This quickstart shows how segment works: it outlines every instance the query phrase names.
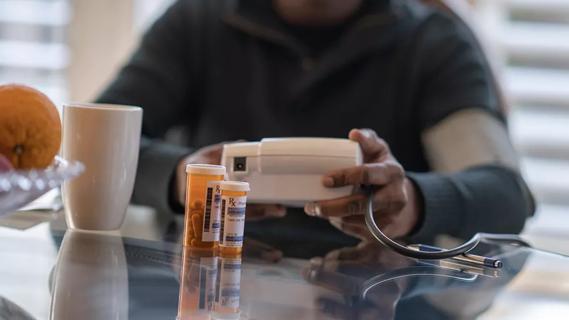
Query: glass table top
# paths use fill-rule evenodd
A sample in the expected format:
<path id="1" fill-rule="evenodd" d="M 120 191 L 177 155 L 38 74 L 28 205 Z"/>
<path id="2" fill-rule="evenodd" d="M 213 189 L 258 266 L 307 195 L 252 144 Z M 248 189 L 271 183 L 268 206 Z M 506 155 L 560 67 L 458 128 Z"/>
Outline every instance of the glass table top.
<path id="1" fill-rule="evenodd" d="M 261 243 L 248 239 L 243 257 L 219 257 L 207 252 L 198 252 L 183 248 L 177 242 L 181 221 L 157 217 L 148 212 L 130 209 L 124 226 L 120 232 L 90 233 L 66 230 L 61 214 L 51 215 L 48 220 L 23 230 L 0 226 L 0 319 L 281 319 L 555 319 L 567 319 L 569 314 L 569 258 L 533 249 L 483 244 L 478 249 L 479 253 L 500 258 L 505 266 L 500 269 L 481 268 L 444 261 L 421 261 L 404 257 L 373 244 L 331 251 L 325 256 L 306 260 L 279 256 Z"/>

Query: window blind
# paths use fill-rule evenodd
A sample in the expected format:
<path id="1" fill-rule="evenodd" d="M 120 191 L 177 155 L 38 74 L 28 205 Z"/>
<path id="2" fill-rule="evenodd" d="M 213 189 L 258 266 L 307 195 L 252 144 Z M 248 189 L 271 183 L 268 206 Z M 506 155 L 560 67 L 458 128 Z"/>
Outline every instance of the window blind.
<path id="1" fill-rule="evenodd" d="M 510 130 L 513 141 L 521 156 L 522 169 L 527 181 L 538 201 L 538 211 L 535 218 L 526 225 L 524 236 L 538 247 L 569 254 L 569 151 L 569 0 L 472 0 L 474 11 L 473 17 L 495 65 L 506 95 L 511 105 L 509 117 Z"/>
<path id="2" fill-rule="evenodd" d="M 46 93 L 58 106 L 66 99 L 66 90 L 65 71 L 68 65 L 68 50 L 66 44 L 66 29 L 70 14 L 67 0 L 0 0 L 0 83 L 20 83 L 32 86 Z"/>

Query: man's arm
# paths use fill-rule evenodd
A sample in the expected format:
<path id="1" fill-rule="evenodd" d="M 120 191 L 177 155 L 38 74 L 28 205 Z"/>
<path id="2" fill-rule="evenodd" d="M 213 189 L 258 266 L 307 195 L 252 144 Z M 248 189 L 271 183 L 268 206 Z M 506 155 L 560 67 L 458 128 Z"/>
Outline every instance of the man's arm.
<path id="1" fill-rule="evenodd" d="M 127 104 L 141 106 L 144 110 L 141 146 L 137 174 L 132 201 L 136 203 L 152 206 L 160 210 L 169 211 L 172 207 L 172 181 L 177 163 L 186 155 L 192 151 L 188 148 L 166 144 L 161 140 L 169 128 L 176 125 L 187 125 L 197 113 L 196 103 L 198 92 L 194 92 L 198 78 L 191 66 L 190 53 L 199 54 L 198 48 L 193 48 L 198 42 L 189 40 L 191 28 L 197 24 L 188 22 L 187 1 L 178 1 L 158 19 L 143 37 L 139 47 L 128 63 L 119 73 L 114 81 L 98 98 L 97 102 L 104 103 Z"/>
<path id="2" fill-rule="evenodd" d="M 432 171 L 420 173 L 406 172 L 391 152 L 388 143 L 369 130 L 352 130 L 349 138 L 361 144 L 365 160 L 364 165 L 330 173 L 322 180 L 326 187 L 340 187 L 346 185 L 370 185 L 375 187 L 373 202 L 376 221 L 389 237 L 410 237 L 412 242 L 429 242 L 442 233 L 466 239 L 478 232 L 515 233 L 522 229 L 526 218 L 535 210 L 533 199 L 517 168 L 517 160 L 507 134 L 497 87 L 483 52 L 469 29 L 454 17 L 435 11 L 429 11 L 413 41 L 412 56 L 409 62 L 413 78 L 409 83 L 418 83 L 414 90 L 414 120 L 407 125 L 421 135 L 424 151 Z M 309 204 L 305 208 L 307 214 L 330 219 L 333 225 L 347 233 L 365 239 L 371 237 L 364 223 L 363 214 L 367 204 L 365 195 L 357 195 Z"/>
<path id="3" fill-rule="evenodd" d="M 369 185 L 374 189 L 372 197 L 375 220 L 385 234 L 392 238 L 407 237 L 413 242 L 432 242 L 436 236 L 445 234 L 467 239 L 477 232 L 514 233 L 521 231 L 526 219 L 535 210 L 533 198 L 518 172 L 511 166 L 515 161 L 515 154 L 509 142 L 504 124 L 482 110 L 463 110 L 440 122 L 425 134 L 426 147 L 433 157 L 457 170 L 450 173 L 438 172 L 418 173 L 406 172 L 391 153 L 388 145 L 371 129 L 353 129 L 348 136 L 362 147 L 365 163 L 360 166 L 334 171 L 323 177 L 323 184 L 327 187 L 339 187 L 347 185 Z M 347 197 L 310 203 L 305 206 L 305 212 L 310 215 L 329 219 L 332 224 L 346 233 L 368 241 L 371 237 L 364 221 L 364 213 L 367 208 L 367 194 L 356 194 Z M 464 152 L 466 157 L 456 156 L 456 152 Z M 450 138 L 451 143 L 445 144 L 446 137 Z M 438 154 L 433 154 L 435 150 L 443 150 Z"/>
<path id="4" fill-rule="evenodd" d="M 519 173 L 516 155 L 508 136 L 504 118 L 504 107 L 490 67 L 482 49 L 472 31 L 457 17 L 441 13 L 434 13 L 425 21 L 423 33 L 417 39 L 417 65 L 422 83 L 417 103 L 418 119 L 424 150 L 432 172 L 426 173 L 408 173 L 423 199 L 424 213 L 421 228 L 412 236 L 414 241 L 425 241 L 440 233 L 467 239 L 477 232 L 515 233 L 522 229 L 526 218 L 535 210 L 533 199 L 525 183 Z"/>
<path id="5" fill-rule="evenodd" d="M 532 195 L 519 172 L 516 154 L 509 139 L 505 125 L 487 112 L 477 109 L 465 109 L 450 116 L 424 132 L 422 136 L 425 150 L 433 171 L 428 173 L 408 173 L 408 177 L 415 183 L 423 199 L 423 220 L 417 232 L 411 238 L 416 242 L 432 240 L 434 234 L 447 234 L 461 238 L 468 238 L 477 232 L 508 233 L 517 233 L 521 231 L 527 217 L 533 214 L 535 205 Z"/>

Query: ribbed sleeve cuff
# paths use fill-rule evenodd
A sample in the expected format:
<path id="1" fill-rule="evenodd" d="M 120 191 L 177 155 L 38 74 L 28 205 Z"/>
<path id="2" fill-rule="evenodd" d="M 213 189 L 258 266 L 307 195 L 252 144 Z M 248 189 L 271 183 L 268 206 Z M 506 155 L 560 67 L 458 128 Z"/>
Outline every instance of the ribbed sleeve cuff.
<path id="1" fill-rule="evenodd" d="M 457 186 L 450 177 L 435 173 L 407 173 L 408 178 L 414 183 L 418 190 L 422 195 L 424 207 L 422 225 L 417 228 L 416 232 L 408 237 L 409 241 L 414 243 L 427 242 L 432 242 L 436 235 L 453 233 L 459 227 L 461 222 L 460 218 L 463 205 Z"/>
<path id="2" fill-rule="evenodd" d="M 182 158 L 191 153 L 191 149 L 159 142 L 148 142 L 148 144 L 141 149 L 133 198 L 133 202 L 144 205 L 150 206 L 160 211 L 170 212 L 180 209 L 175 206 L 172 200 L 174 191 L 172 182 L 175 177 L 176 169 L 177 165 Z"/>

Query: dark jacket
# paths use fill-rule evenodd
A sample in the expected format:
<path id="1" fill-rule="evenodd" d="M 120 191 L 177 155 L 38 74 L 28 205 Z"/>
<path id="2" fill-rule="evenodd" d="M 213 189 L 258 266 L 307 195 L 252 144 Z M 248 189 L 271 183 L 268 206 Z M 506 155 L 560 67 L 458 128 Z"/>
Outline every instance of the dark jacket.
<path id="1" fill-rule="evenodd" d="M 421 5 L 416 1 L 376 0 L 366 14 L 354 21 L 330 48 L 316 58 L 305 45 L 290 34 L 283 22 L 267 13 L 267 1 L 179 0 L 147 32 L 134 56 L 98 100 L 103 102 L 138 105 L 144 107 L 143 140 L 133 201 L 165 209 L 172 208 L 168 199 L 176 162 L 195 148 L 224 141 L 240 139 L 258 140 L 264 137 L 301 136 L 345 137 L 351 128 L 365 127 L 374 129 L 388 144 L 421 192 L 424 202 L 424 220 L 412 240 L 425 241 L 438 234 L 448 234 L 465 238 L 476 232 L 520 232 L 526 218 L 534 209 L 530 194 L 518 173 L 497 165 L 470 168 L 462 172 L 446 175 L 431 172 L 421 142 L 421 133 L 454 112 L 468 108 L 479 108 L 501 119 L 498 95 L 484 55 L 470 30 L 458 19 Z M 281 246 L 287 245 L 293 254 L 310 251 L 310 243 L 324 242 L 326 249 L 356 243 L 353 239 L 336 230 L 327 223 L 299 212 L 289 212 L 287 218 L 247 224 L 247 234 Z M 168 145 L 162 140 L 171 127 L 182 127 L 187 138 L 185 146 Z M 322 245 L 314 245 L 314 253 L 323 251 Z"/>

